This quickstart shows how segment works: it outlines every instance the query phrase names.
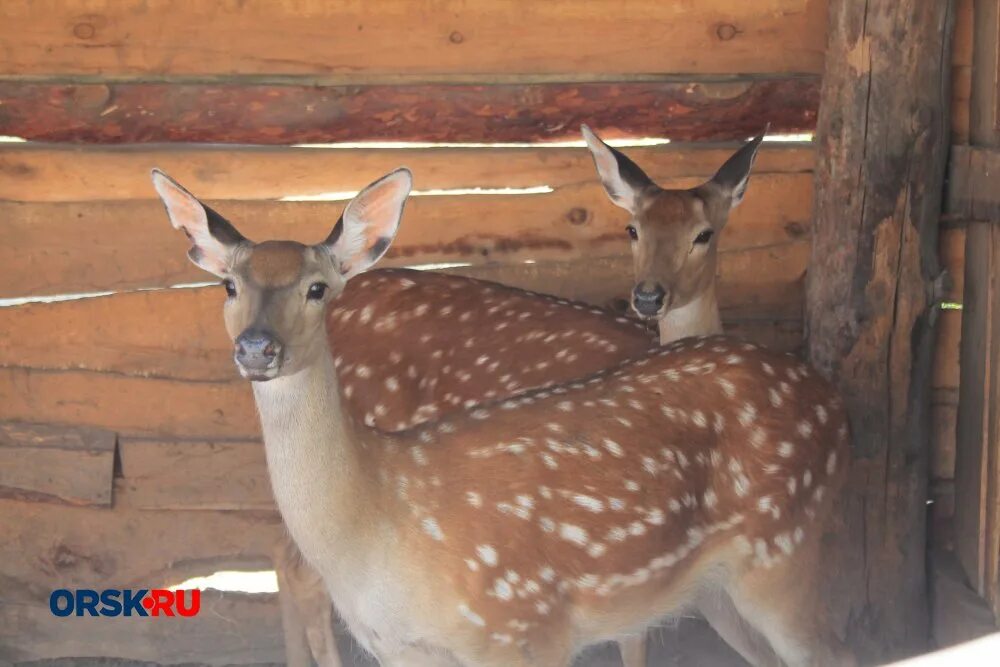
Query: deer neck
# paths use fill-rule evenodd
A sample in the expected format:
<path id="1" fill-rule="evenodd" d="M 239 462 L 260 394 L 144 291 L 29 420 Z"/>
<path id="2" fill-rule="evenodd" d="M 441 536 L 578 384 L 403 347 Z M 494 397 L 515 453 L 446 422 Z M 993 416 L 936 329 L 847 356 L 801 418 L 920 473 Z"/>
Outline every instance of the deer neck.
<path id="1" fill-rule="evenodd" d="M 691 301 L 682 307 L 669 310 L 658 322 L 661 344 L 669 343 L 686 337 L 716 334 L 723 332 L 714 281 L 711 286 Z"/>
<path id="2" fill-rule="evenodd" d="M 262 426 L 270 480 L 279 509 L 291 535 L 309 561 L 326 575 L 324 564 L 333 558 L 328 552 L 331 545 L 355 544 L 361 555 L 365 536 L 376 528 L 377 521 L 372 521 L 372 480 L 364 460 L 364 437 L 343 407 L 338 381 L 331 355 L 325 348 L 315 363 L 294 374 L 252 384 Z M 344 550 L 338 549 L 338 558 L 345 558 Z"/>

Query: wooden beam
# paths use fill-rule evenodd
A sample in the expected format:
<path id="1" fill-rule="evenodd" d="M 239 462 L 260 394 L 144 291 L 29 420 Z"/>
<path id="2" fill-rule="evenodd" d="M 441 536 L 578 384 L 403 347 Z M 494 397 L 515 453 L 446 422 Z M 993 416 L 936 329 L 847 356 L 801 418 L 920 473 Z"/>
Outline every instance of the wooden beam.
<path id="1" fill-rule="evenodd" d="M 62 428 L 45 425 L 0 422 L 0 498 L 15 498 L 65 503 L 73 505 L 111 506 L 112 492 L 116 435 L 113 431 L 81 428 Z"/>
<path id="2" fill-rule="evenodd" d="M 949 136 L 950 68 L 953 3 L 912 0 L 830 0 L 829 39 L 817 131 L 816 201 L 812 255 L 807 276 L 806 325 L 810 360 L 842 390 L 851 413 L 855 445 L 854 469 L 843 501 L 838 503 L 845 526 L 837 542 L 844 548 L 828 599 L 846 618 L 848 640 L 868 662 L 920 650 L 926 645 L 928 630 L 925 565 L 930 393 L 934 329 L 933 284 L 938 275 L 938 226 Z"/>
<path id="3" fill-rule="evenodd" d="M 0 308 L 0 366 L 56 370 L 83 369 L 126 375 L 222 382 L 236 379 L 231 357 L 231 345 L 222 323 L 223 290 L 218 287 L 133 292 L 109 296 Z M 802 241 L 771 247 L 721 254 L 719 274 L 722 313 L 726 321 L 800 321 L 802 304 L 802 283 L 809 251 L 808 242 Z M 632 257 L 622 255 L 609 258 L 586 258 L 572 261 L 490 265 L 454 269 L 449 271 L 602 305 L 627 297 L 633 284 Z M 156 326 L 150 326 L 151 313 L 155 313 Z"/>
<path id="4" fill-rule="evenodd" d="M 16 662 L 60 657 L 111 656 L 172 664 L 177 660 L 196 663 L 235 664 L 281 659 L 281 629 L 277 605 L 272 596 L 249 596 L 203 592 L 202 613 L 195 619 L 162 619 L 153 623 L 136 623 L 134 618 L 58 619 L 48 609 L 48 595 L 56 588 L 150 588 L 178 584 L 191 577 L 226 569 L 269 570 L 274 545 L 284 530 L 275 512 L 145 511 L 136 509 L 128 489 L 120 484 L 115 490 L 115 509 L 64 506 L 0 499 L 0 523 L 4 528 L 4 539 L 0 541 L 0 571 L 4 604 L 0 606 L 0 659 Z"/>
<path id="5" fill-rule="evenodd" d="M 33 420 L 48 423 L 113 429 L 124 435 L 210 439 L 243 438 L 260 438 L 257 416 L 249 384 L 244 381 L 216 382 L 188 381 L 151 377 L 127 376 L 91 371 L 53 371 L 8 367 L 0 369 L 0 420 L 21 421 Z"/>
<path id="6" fill-rule="evenodd" d="M 169 441 L 126 438 L 121 442 L 121 454 L 123 485 L 129 492 L 132 504 L 140 509 L 179 510 L 276 510 L 268 475 L 261 441 Z"/>
<path id="7" fill-rule="evenodd" d="M 1000 309 L 996 306 L 1000 288 L 1000 206 L 993 195 L 989 176 L 999 166 L 1000 132 L 996 127 L 998 101 L 997 78 L 1000 73 L 1000 10 L 996 3 L 974 2 L 970 140 L 977 148 L 956 151 L 952 167 L 951 199 L 962 216 L 972 220 L 967 229 L 964 311 L 961 345 L 961 371 L 956 454 L 955 550 L 974 591 L 986 598 L 996 617 L 1000 619 L 1000 412 L 996 409 L 1000 398 Z"/>
<path id="8" fill-rule="evenodd" d="M 91 147 L 52 146 L 41 144 L 0 144 L 0 200 L 31 202 L 74 202 L 156 198 L 148 176 L 150 168 L 159 167 L 205 200 L 266 200 L 358 191 L 376 178 L 404 164 L 414 172 L 417 191 L 437 190 L 557 187 L 597 181 L 590 152 L 583 148 L 490 148 L 374 149 L 235 147 L 197 145 Z M 708 180 L 739 146 L 671 144 L 623 149 L 655 180 L 664 184 L 681 179 Z M 810 144 L 775 145 L 762 145 L 754 165 L 753 178 L 772 173 L 791 174 L 813 171 L 814 153 Z"/>
<path id="9" fill-rule="evenodd" d="M 159 200 L 39 204 L 0 202 L 0 233 L 12 243 L 0 244 L 0 298 L 155 287 L 215 280 L 187 261 L 187 241 L 169 225 Z M 610 203 L 600 185 L 588 177 L 583 184 L 569 185 L 544 194 L 412 197 L 407 205 L 404 222 L 388 254 L 386 265 L 407 266 L 444 262 L 475 263 L 562 260 L 627 252 L 627 214 Z M 754 178 L 742 205 L 735 210 L 721 242 L 725 251 L 771 246 L 805 238 L 811 207 L 812 182 L 809 173 L 794 174 L 762 174 Z M 313 244 L 324 238 L 338 218 L 345 202 L 208 202 L 252 239 L 289 238 Z M 687 187 L 702 179 L 661 179 L 666 186 Z"/>
<path id="10" fill-rule="evenodd" d="M 259 666 L 266 664 L 284 664 L 282 623 L 276 594 L 246 594 L 209 590 L 201 592 L 201 613 L 194 618 L 166 617 L 143 619 L 120 617 L 102 617 L 58 618 L 49 611 L 47 599 L 29 602 L 5 602 L 0 608 L 0 660 L 20 664 L 40 661 L 44 664 L 75 663 L 83 656 L 99 656 L 85 662 L 153 666 L 178 664 Z"/>
<path id="11" fill-rule="evenodd" d="M 690 82 L 551 83 L 492 85 L 431 84 L 388 86 L 332 86 L 153 83 L 68 84 L 0 81 L 0 134 L 47 142 L 99 143 L 197 142 L 277 145 L 375 141 L 496 143 L 578 140 L 580 123 L 587 122 L 606 138 L 664 136 L 674 141 L 743 140 L 761 131 L 768 122 L 774 134 L 811 132 L 815 125 L 819 83 L 816 77 Z"/>
<path id="12" fill-rule="evenodd" d="M 951 148 L 951 159 L 949 165 L 949 186 L 947 194 L 945 211 L 950 219 L 965 221 L 1000 221 L 1000 194 L 995 184 L 997 175 L 1000 171 L 1000 148 L 957 145 Z"/>
<path id="13" fill-rule="evenodd" d="M 248 3 L 236 5 L 188 3 L 180 7 L 145 3 L 141 0 L 14 3 L 3 8 L 5 40 L 0 76 L 88 75 L 116 78 L 265 76 L 286 75 L 354 83 L 459 74 L 487 79 L 502 74 L 547 75 L 586 72 L 589 76 L 651 73 L 818 72 L 823 62 L 824 4 L 813 0 L 774 0 L 765 4 L 710 0 L 679 5 L 652 0 L 631 2 L 627 11 L 615 11 L 599 0 L 555 0 L 543 3 L 521 0 L 479 3 L 385 0 L 375 3 Z"/>

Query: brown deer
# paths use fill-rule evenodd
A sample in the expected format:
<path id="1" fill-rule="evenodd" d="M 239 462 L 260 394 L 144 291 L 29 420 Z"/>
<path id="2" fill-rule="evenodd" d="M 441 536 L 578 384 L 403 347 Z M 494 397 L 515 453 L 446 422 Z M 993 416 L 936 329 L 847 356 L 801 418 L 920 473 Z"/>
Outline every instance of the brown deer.
<path id="1" fill-rule="evenodd" d="M 328 313 L 328 331 L 338 342 L 336 364 L 351 413 L 386 431 L 402 430 L 462 407 L 466 407 L 528 389 L 542 387 L 595 372 L 646 350 L 652 343 L 641 325 L 582 304 L 474 279 L 402 269 L 376 270 L 349 284 Z M 722 332 L 715 292 L 715 252 L 700 254 L 700 262 L 681 263 L 661 273 L 670 278 L 667 284 L 693 282 L 682 298 L 671 303 L 696 317 L 674 317 L 661 331 L 661 344 L 688 336 Z M 301 609 L 313 655 L 322 667 L 338 667 L 333 636 L 328 628 L 329 606 L 313 585 L 316 576 L 296 554 L 293 544 L 280 547 L 276 567 L 282 572 L 281 583 Z M 725 224 L 725 213 L 741 200 L 760 138 L 739 150 L 702 189 L 722 198 L 733 190 L 730 183 L 743 181 L 731 207 L 725 208 L 718 228 Z M 731 645 L 757 664 L 765 664 L 746 648 L 735 621 L 728 621 L 709 599 L 704 614 Z M 646 644 L 643 636 L 619 638 L 625 667 L 644 667 Z M 665 229 L 677 239 L 694 220 L 652 218 L 648 224 Z M 679 197 L 690 196 L 688 190 L 658 190 Z M 645 233 L 634 249 L 657 237 Z M 711 278 L 691 281 L 684 273 Z M 664 309 L 663 320 L 669 319 L 673 311 Z M 452 326 L 440 327 L 441 320 L 451 321 Z"/>
<path id="2" fill-rule="evenodd" d="M 253 383 L 275 497 L 293 539 L 323 578 L 340 613 L 358 640 L 385 665 L 564 665 L 581 646 L 642 629 L 655 619 L 674 614 L 714 590 L 723 590 L 789 665 L 834 663 L 847 660 L 821 615 L 797 613 L 813 589 L 788 585 L 797 565 L 817 558 L 819 528 L 843 475 L 849 431 L 841 402 L 829 385 L 794 358 L 722 338 L 688 339 L 586 378 L 453 413 L 447 418 L 391 435 L 369 427 L 349 413 L 335 366 L 337 343 L 326 336 L 325 308 L 347 281 L 379 259 L 393 239 L 411 183 L 409 173 L 400 169 L 363 190 L 348 206 L 328 240 L 312 247 L 284 240 L 255 244 L 158 171 L 153 178 L 173 224 L 187 233 L 192 261 L 226 280 L 228 296 L 224 312 L 238 370 Z"/>
<path id="3" fill-rule="evenodd" d="M 724 163 L 712 179 L 697 187 L 689 189 L 665 189 L 658 186 L 627 156 L 606 144 L 587 126 L 581 128 L 601 181 L 611 201 L 631 214 L 626 230 L 632 242 L 636 283 L 630 297 L 631 308 L 641 317 L 658 321 L 661 344 L 689 336 L 723 333 L 716 292 L 717 251 L 718 236 L 728 220 L 729 213 L 743 201 L 752 166 L 764 136 L 764 132 L 748 142 Z"/>

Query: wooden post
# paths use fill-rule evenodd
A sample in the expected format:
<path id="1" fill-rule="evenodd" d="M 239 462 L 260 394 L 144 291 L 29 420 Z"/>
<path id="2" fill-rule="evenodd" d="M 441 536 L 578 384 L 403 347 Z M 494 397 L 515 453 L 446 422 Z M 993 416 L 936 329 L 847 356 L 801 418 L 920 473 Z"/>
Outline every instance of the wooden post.
<path id="1" fill-rule="evenodd" d="M 846 638 L 864 660 L 879 660 L 922 649 L 928 638 L 925 544 L 930 390 L 939 219 L 949 137 L 950 47 L 954 8 L 949 0 L 831 0 L 828 45 L 816 137 L 818 149 L 813 247 L 807 278 L 807 350 L 813 364 L 837 383 L 850 407 L 856 458 L 846 500 L 841 504 L 844 527 L 830 547 L 841 546 L 840 572 L 831 571 L 831 604 L 845 616 Z"/>

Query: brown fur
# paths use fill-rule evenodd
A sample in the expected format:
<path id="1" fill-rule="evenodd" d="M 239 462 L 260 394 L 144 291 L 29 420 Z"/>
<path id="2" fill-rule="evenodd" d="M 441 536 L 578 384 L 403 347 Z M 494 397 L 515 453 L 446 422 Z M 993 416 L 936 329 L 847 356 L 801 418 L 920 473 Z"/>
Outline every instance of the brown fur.
<path id="1" fill-rule="evenodd" d="M 289 286 L 297 280 L 301 274 L 303 266 L 303 245 L 295 242 L 287 241 L 267 241 L 256 246 L 249 259 L 248 266 L 248 274 L 257 285 L 270 288 L 281 288 Z"/>

